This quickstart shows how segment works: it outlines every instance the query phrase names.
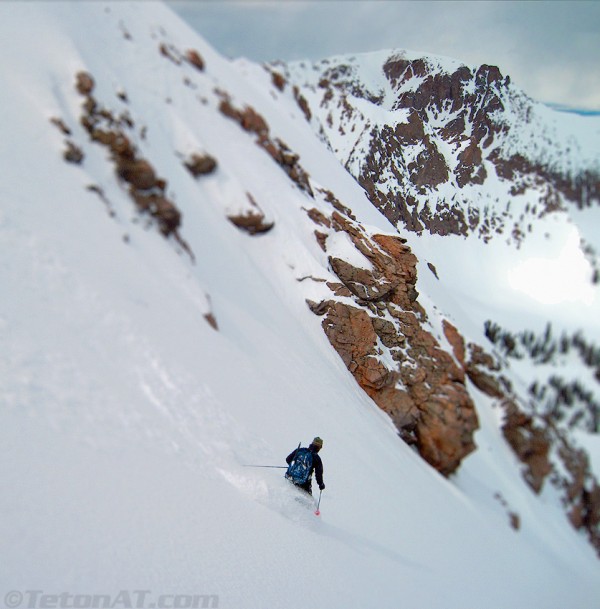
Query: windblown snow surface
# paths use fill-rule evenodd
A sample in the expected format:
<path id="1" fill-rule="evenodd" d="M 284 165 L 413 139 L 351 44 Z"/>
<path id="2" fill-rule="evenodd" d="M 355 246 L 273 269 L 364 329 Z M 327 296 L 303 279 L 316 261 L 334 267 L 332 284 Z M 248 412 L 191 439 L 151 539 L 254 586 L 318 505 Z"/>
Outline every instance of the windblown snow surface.
<path id="1" fill-rule="evenodd" d="M 95 594 L 97 607 L 108 594 L 117 608 L 129 606 L 119 591 L 149 590 L 155 607 L 158 595 L 208 595 L 201 600 L 222 608 L 379 608 L 435 609 L 598 608 L 600 580 L 597 558 L 585 538 L 574 532 L 550 486 L 537 498 L 523 482 L 515 456 L 502 439 L 495 410 L 474 388 L 482 427 L 475 438 L 479 447 L 450 480 L 444 479 L 399 439 L 391 422 L 357 386 L 304 302 L 318 290 L 306 275 L 328 278 L 326 256 L 313 238 L 314 226 L 301 209 L 312 204 L 245 132 L 218 112 L 218 89 L 228 92 L 238 106 L 251 105 L 267 119 L 272 132 L 297 152 L 313 183 L 330 189 L 366 225 L 391 234 L 395 229 L 371 206 L 356 183 L 310 130 L 297 108 L 280 100 L 242 64 L 224 60 L 162 4 L 83 2 L 0 3 L 1 146 L 0 217 L 0 391 L 1 399 L 0 594 L 7 607 L 41 607 L 40 595 L 80 594 L 81 607 Z M 79 123 L 82 99 L 74 87 L 76 72 L 89 71 L 96 81 L 95 97 L 107 108 L 130 113 L 136 147 L 168 182 L 168 193 L 184 215 L 180 234 L 195 255 L 195 262 L 174 240 L 165 239 L 138 214 L 100 144 L 92 143 Z M 279 465 L 299 441 L 306 445 L 315 434 L 324 438 L 325 489 L 319 518 L 298 497 L 277 469 L 246 468 L 246 464 Z M 270 233 L 253 238 L 237 230 L 225 216 L 249 192 L 276 225 Z M 216 173 L 196 181 L 181 164 L 182 155 L 206 149 L 219 163 Z M 207 64 L 204 72 L 172 62 L 158 51 L 162 44 L 198 49 Z M 60 116 L 86 155 L 81 166 L 63 161 L 64 136 L 49 121 Z M 441 311 L 459 296 L 441 291 L 429 295 Z M 73 596 L 48 601 L 52 607 L 76 607 Z M 508 510 L 520 514 L 520 531 L 510 528 Z M 218 332 L 203 317 L 210 312 L 217 318 Z"/>

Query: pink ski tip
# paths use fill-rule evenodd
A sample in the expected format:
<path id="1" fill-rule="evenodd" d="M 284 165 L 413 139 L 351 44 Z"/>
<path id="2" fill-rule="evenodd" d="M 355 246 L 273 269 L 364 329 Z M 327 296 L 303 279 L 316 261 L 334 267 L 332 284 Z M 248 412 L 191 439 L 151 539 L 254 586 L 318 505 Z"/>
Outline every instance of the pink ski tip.
<path id="1" fill-rule="evenodd" d="M 315 511 L 315 515 L 319 516 L 320 514 L 320 512 L 321 511 L 317 510 Z"/>

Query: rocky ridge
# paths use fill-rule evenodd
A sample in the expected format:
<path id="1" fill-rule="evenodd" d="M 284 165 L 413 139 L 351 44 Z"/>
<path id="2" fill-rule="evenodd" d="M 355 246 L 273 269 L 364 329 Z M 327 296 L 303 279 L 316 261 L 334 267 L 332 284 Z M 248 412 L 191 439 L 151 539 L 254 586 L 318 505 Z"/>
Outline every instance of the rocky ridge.
<path id="1" fill-rule="evenodd" d="M 462 235 L 475 234 L 486 241 L 501 236 L 518 244 L 528 234 L 535 219 L 572 205 L 583 207 L 597 204 L 600 199 L 600 158 L 588 158 L 581 167 L 573 168 L 565 160 L 576 154 L 577 143 L 571 138 L 561 145 L 537 115 L 540 109 L 493 66 L 468 67 L 457 62 L 445 62 L 400 52 L 377 55 L 381 72 L 376 78 L 361 65 L 374 59 L 360 56 L 331 58 L 311 65 L 276 63 L 266 67 L 281 86 L 297 102 L 315 130 L 367 192 L 370 199 L 392 222 L 412 231 Z M 526 150 L 518 136 L 522 132 L 532 132 L 531 142 Z M 490 184 L 496 194 L 490 198 Z"/>

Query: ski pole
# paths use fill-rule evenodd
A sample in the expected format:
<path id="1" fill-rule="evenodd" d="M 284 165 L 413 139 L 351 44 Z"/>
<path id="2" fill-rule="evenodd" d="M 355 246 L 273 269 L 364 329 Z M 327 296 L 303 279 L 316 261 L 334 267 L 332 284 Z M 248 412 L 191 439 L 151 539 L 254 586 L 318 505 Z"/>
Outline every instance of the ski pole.
<path id="1" fill-rule="evenodd" d="M 315 510 L 315 515 L 320 515 L 320 508 L 319 510 L 322 493 L 322 490 L 320 490 L 319 498 L 316 511 Z"/>
<path id="2" fill-rule="evenodd" d="M 243 465 L 244 467 L 248 467 L 267 468 L 272 468 L 287 469 L 288 466 L 284 466 L 264 465 L 244 464 Z"/>

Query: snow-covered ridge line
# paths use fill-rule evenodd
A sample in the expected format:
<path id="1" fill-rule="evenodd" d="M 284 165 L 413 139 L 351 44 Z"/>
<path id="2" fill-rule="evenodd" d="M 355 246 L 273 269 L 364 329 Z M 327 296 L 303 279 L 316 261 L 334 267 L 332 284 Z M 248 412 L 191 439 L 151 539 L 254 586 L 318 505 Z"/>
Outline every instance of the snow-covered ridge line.
<path id="1" fill-rule="evenodd" d="M 306 63 L 274 64 L 268 68 L 290 82 L 296 100 L 304 99 L 304 113 L 324 140 L 369 193 L 371 200 L 393 223 L 399 222 L 410 230 L 462 234 L 477 232 L 484 240 L 507 234 L 519 242 L 529 231 L 527 224 L 547 213 L 570 206 L 587 207 L 600 200 L 600 158 L 597 147 L 600 125 L 598 118 L 562 114 L 530 99 L 492 66 L 469 67 L 461 63 L 394 51 L 329 59 L 311 65 Z M 509 202 L 518 200 L 519 217 L 510 210 Z"/>
<path id="2" fill-rule="evenodd" d="M 401 87 L 394 87 L 386 75 L 386 66 L 398 62 L 425 66 L 424 73 L 451 75 L 462 69 L 467 69 L 472 74 L 476 74 L 483 67 L 461 62 L 453 58 L 403 49 L 389 49 L 380 51 L 346 55 L 338 55 L 313 62 L 302 60 L 285 63 L 275 61 L 272 65 L 274 69 L 280 68 L 289 73 L 291 81 L 316 90 L 326 74 L 334 73 L 342 79 L 338 82 L 353 83 L 357 88 L 351 94 L 362 91 L 353 102 L 359 102 L 363 98 L 378 100 L 378 105 L 389 110 L 393 108 L 399 94 L 418 87 L 424 80 L 424 75 L 406 80 Z M 533 100 L 511 82 L 507 76 L 503 101 L 509 105 L 507 112 L 515 121 L 514 128 L 520 131 L 521 145 L 528 142 L 535 146 L 535 141 L 543 138 L 545 142 L 564 147 L 555 153 L 539 147 L 537 151 L 545 158 L 531 158 L 535 161 L 554 163 L 554 169 L 567 171 L 571 168 L 560 165 L 565 154 L 571 156 L 575 152 L 567 148 L 575 148 L 583 165 L 596 171 L 600 168 L 596 143 L 600 127 L 598 112 L 587 112 L 568 108 L 556 107 Z M 474 93 L 475 82 L 471 81 L 465 85 L 465 93 Z M 571 115 L 572 120 L 565 119 L 565 113 Z M 526 151 L 531 155 L 536 151 L 532 148 Z"/>

